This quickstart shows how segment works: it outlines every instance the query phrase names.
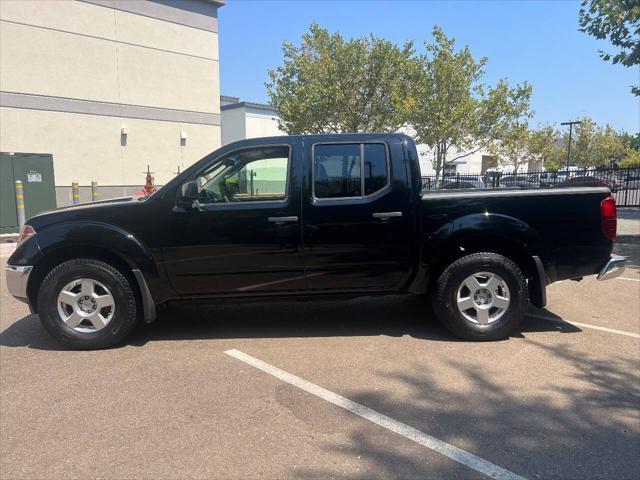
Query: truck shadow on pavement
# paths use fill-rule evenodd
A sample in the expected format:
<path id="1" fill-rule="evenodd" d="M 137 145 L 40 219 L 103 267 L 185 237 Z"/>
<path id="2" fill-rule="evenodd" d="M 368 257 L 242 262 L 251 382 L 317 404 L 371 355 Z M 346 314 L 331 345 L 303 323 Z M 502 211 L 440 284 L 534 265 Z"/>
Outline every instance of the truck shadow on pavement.
<path id="1" fill-rule="evenodd" d="M 627 266 L 633 268 L 640 268 L 640 235 L 618 235 L 614 247 L 614 253 L 627 257 Z"/>
<path id="2" fill-rule="evenodd" d="M 640 208 L 620 208 L 618 211 L 618 234 L 614 246 L 614 253 L 627 257 L 627 267 L 640 268 Z"/>
<path id="3" fill-rule="evenodd" d="M 397 337 L 406 335 L 427 340 L 452 342 L 459 341 L 440 325 L 423 298 L 408 296 L 388 296 L 384 297 L 369 297 L 339 301 L 307 301 L 205 305 L 186 305 L 172 306 L 159 312 L 158 318 L 154 323 L 140 326 L 123 345 L 144 346 L 147 342 L 160 341 L 179 341 L 217 339 L 354 336 L 376 336 L 383 335 Z M 64 349 L 45 333 L 36 315 L 28 315 L 14 323 L 0 334 L 0 345 L 12 347 L 27 347 L 45 350 L 60 350 Z M 550 318 L 556 318 L 556 322 L 528 317 L 514 337 L 524 337 L 527 332 L 554 331 L 562 333 L 573 333 L 582 331 L 546 310 L 535 310 Z"/>
<path id="4" fill-rule="evenodd" d="M 384 390 L 363 389 L 348 398 L 446 442 L 460 447 L 526 478 L 600 478 L 637 479 L 640 472 L 640 443 L 638 361 L 632 358 L 613 355 L 599 358 L 585 355 L 585 349 L 567 344 L 548 345 L 527 339 L 527 349 L 539 351 L 538 357 L 547 359 L 549 368 L 560 368 L 557 374 L 548 371 L 542 378 L 531 372 L 532 380 L 527 380 L 526 366 L 519 377 L 504 376 L 505 365 L 480 366 L 471 362 L 454 358 L 445 361 L 447 374 L 443 377 L 442 368 L 431 371 L 422 364 L 410 365 L 391 373 L 387 369 L 377 374 L 385 380 Z M 355 475 L 342 475 L 339 465 L 316 468 L 297 468 L 290 476 L 310 479 L 337 478 L 488 478 L 399 438 L 391 443 L 381 429 L 362 421 L 358 427 L 316 436 L 323 450 L 342 458 L 359 459 L 360 471 Z M 401 399 L 385 394 L 387 390 L 407 392 Z M 340 411 L 335 415 L 349 415 Z"/>

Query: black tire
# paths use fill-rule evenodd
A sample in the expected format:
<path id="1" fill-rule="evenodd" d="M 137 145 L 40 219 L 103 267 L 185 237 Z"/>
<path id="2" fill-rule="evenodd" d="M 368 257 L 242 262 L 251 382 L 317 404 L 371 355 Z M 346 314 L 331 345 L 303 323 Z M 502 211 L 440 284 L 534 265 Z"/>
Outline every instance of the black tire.
<path id="1" fill-rule="evenodd" d="M 37 303 L 40 320 L 46 331 L 55 339 L 66 346 L 75 349 L 103 349 L 116 345 L 129 335 L 135 326 L 137 321 L 136 296 L 128 279 L 119 271 L 106 263 L 92 259 L 73 259 L 60 264 L 50 271 L 42 282 L 37 299 Z M 99 282 L 107 288 L 113 298 L 115 305 L 112 318 L 101 330 L 90 332 L 79 332 L 65 324 L 58 312 L 58 296 L 63 288 L 69 283 L 82 278 L 87 278 Z"/>
<path id="2" fill-rule="evenodd" d="M 528 300 L 528 296 L 525 278 L 518 265 L 508 258 L 494 253 L 482 252 L 467 255 L 451 263 L 441 274 L 431 291 L 433 306 L 439 321 L 449 330 L 459 338 L 476 341 L 492 341 L 507 338 L 521 323 L 524 317 Z M 510 301 L 502 316 L 491 323 L 485 325 L 481 325 L 466 318 L 457 306 L 458 289 L 468 277 L 479 272 L 484 272 L 496 274 L 506 283 L 510 296 Z"/>

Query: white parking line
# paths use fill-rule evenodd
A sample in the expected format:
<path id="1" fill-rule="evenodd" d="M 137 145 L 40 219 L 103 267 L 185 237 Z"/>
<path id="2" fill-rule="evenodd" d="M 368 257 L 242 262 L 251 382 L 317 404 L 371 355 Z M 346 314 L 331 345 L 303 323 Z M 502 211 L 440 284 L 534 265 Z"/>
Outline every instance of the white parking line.
<path id="1" fill-rule="evenodd" d="M 559 319 L 551 317 L 544 315 L 532 313 L 528 313 L 525 315 L 533 318 L 537 318 L 554 322 L 559 323 L 568 323 L 579 327 L 597 330 L 606 332 L 630 337 L 635 338 L 640 338 L 640 334 L 638 334 L 631 332 L 614 329 L 572 321 L 568 321 L 563 319 Z"/>
<path id="2" fill-rule="evenodd" d="M 494 479 L 515 480 L 526 480 L 518 475 L 466 451 L 451 445 L 405 424 L 307 381 L 233 348 L 224 353 L 307 392 L 331 403 L 432 450 L 448 457 L 453 460 Z"/>
<path id="3" fill-rule="evenodd" d="M 636 279 L 624 277 L 615 277 L 620 280 L 624 280 L 631 281 L 640 282 L 640 279 Z"/>

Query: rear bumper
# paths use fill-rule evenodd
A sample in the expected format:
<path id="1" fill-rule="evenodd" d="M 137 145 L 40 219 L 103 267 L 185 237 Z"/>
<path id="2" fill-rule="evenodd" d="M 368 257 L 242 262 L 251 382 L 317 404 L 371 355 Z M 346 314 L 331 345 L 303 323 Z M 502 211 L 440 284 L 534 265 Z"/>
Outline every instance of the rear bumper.
<path id="1" fill-rule="evenodd" d="M 602 268 L 597 276 L 597 280 L 606 280 L 614 278 L 619 276 L 623 273 L 625 269 L 626 257 L 621 256 L 612 254 L 610 259 L 607 262 Z"/>
<path id="2" fill-rule="evenodd" d="M 11 295 L 20 300 L 26 302 L 27 300 L 27 286 L 29 277 L 33 267 L 31 266 L 27 266 L 7 265 L 5 270 L 6 274 L 7 288 Z"/>

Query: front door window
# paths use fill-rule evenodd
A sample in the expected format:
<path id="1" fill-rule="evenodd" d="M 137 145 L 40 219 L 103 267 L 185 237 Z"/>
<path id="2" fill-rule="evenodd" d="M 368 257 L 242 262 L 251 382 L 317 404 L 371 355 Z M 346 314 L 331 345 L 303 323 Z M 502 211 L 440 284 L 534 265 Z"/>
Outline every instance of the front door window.
<path id="1" fill-rule="evenodd" d="M 286 200 L 289 171 L 289 147 L 277 146 L 275 147 L 264 147 L 239 151 L 222 158 L 198 177 L 199 202 L 203 204 L 218 203 L 238 203 L 272 201 L 282 201 Z"/>

